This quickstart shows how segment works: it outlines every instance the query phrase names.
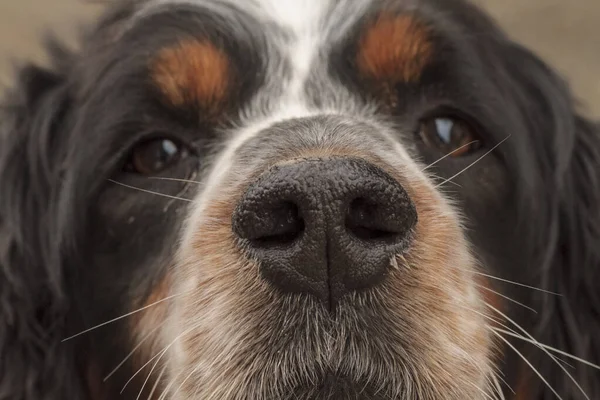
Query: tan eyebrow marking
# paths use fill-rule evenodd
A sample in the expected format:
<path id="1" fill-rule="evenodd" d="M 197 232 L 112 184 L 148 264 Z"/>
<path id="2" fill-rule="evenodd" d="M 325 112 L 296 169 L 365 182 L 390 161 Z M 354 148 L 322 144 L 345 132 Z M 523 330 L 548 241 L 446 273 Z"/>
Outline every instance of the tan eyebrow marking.
<path id="1" fill-rule="evenodd" d="M 159 51 L 157 56 L 153 59 L 151 67 L 151 78 L 160 90 L 173 105 L 180 106 L 188 103 L 199 106 L 206 112 L 213 115 L 221 111 L 225 104 L 231 87 L 232 77 L 229 58 L 222 49 L 217 48 L 214 44 L 207 40 L 190 39 L 165 48 Z"/>
<path id="2" fill-rule="evenodd" d="M 406 82 L 415 82 L 419 80 L 424 69 L 431 59 L 432 53 L 432 46 L 429 29 L 413 17 L 408 15 L 394 15 L 382 13 L 368 27 L 361 38 L 359 43 L 357 57 L 357 67 L 363 76 L 380 81 L 391 81 L 395 83 Z"/>

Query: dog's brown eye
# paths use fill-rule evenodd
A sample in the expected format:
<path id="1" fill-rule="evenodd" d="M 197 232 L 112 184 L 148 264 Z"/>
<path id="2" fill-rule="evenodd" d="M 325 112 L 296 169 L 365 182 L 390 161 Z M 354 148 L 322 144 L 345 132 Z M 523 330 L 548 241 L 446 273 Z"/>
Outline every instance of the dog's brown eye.
<path id="1" fill-rule="evenodd" d="M 420 128 L 420 135 L 425 144 L 453 157 L 457 157 L 464 156 L 478 149 L 481 145 L 480 141 L 473 129 L 467 122 L 456 118 L 445 117 L 443 118 L 433 118 L 423 121 Z"/>
<path id="2" fill-rule="evenodd" d="M 126 169 L 131 172 L 138 173 L 144 175 L 149 175 L 156 174 L 164 170 L 187 155 L 187 151 L 179 144 L 172 140 L 161 138 L 143 142 L 134 147 L 127 164 Z"/>

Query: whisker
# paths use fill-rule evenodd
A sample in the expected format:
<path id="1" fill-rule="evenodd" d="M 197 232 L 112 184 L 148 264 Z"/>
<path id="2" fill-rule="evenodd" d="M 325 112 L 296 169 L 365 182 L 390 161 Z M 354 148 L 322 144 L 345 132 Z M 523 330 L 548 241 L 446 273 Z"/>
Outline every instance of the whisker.
<path id="1" fill-rule="evenodd" d="M 195 202 L 192 200 L 179 197 L 152 191 L 125 184 L 111 179 L 107 180 L 111 182 L 121 186 L 139 191 L 155 195 L 172 199 L 184 201 L 189 202 Z"/>
<path id="2" fill-rule="evenodd" d="M 161 328 L 164 324 L 164 322 L 160 323 L 157 327 L 153 329 L 146 335 L 144 337 L 127 355 L 103 380 L 103 382 L 106 382 L 113 374 L 117 372 L 120 367 L 142 346 L 144 342 L 148 339 Z"/>
<path id="3" fill-rule="evenodd" d="M 135 314 L 140 312 L 176 297 L 183 294 L 176 294 L 167 297 L 155 302 L 145 306 L 136 310 L 112 319 L 87 329 L 64 339 L 60 342 L 65 342 L 79 336 L 92 331 L 99 328 L 107 325 Z"/>
<path id="4" fill-rule="evenodd" d="M 423 172 L 432 167 L 443 160 L 449 157 L 456 152 L 462 150 L 462 149 L 478 142 L 478 140 L 474 140 L 454 150 L 435 161 L 423 168 L 422 171 Z"/>
<path id="5" fill-rule="evenodd" d="M 173 393 L 173 395 L 177 394 L 178 392 L 183 386 L 191 377 L 195 372 L 197 372 L 201 364 L 198 364 L 197 366 L 193 368 L 191 372 L 182 380 L 181 384 L 177 387 Z"/>
<path id="6" fill-rule="evenodd" d="M 544 344 L 517 334 L 500 328 L 493 328 L 502 333 L 536 345 L 544 348 L 548 350 L 564 356 L 579 362 L 595 369 L 600 370 L 600 366 L 592 363 L 574 355 Z"/>
<path id="7" fill-rule="evenodd" d="M 505 324 L 497 321 L 495 320 L 498 326 L 502 327 L 505 329 L 499 328 L 495 327 L 497 326 L 492 326 L 492 328 L 502 332 L 506 331 L 510 336 L 512 336 L 516 335 L 516 337 L 521 338 L 524 340 L 526 339 L 516 331 Z M 553 357 L 554 359 L 555 360 L 562 363 L 570 368 L 575 369 L 575 367 L 566 361 L 562 359 L 557 357 Z M 538 342 L 537 343 L 537 347 L 540 347 L 542 344 Z M 535 344 L 536 344 L 534 340 L 531 340 L 530 343 Z"/>
<path id="8" fill-rule="evenodd" d="M 479 311 L 472 308 L 464 305 L 460 305 L 459 307 L 468 310 L 477 314 L 488 320 L 489 320 L 500 325 L 503 325 L 501 320 L 492 316 Z M 483 303 L 487 305 L 486 301 Z"/>
<path id="9" fill-rule="evenodd" d="M 162 350 L 152 357 L 134 373 L 124 385 L 120 392 L 122 394 L 131 381 L 147 366 L 153 361 L 158 358 L 157 363 L 154 364 L 155 367 L 161 357 L 165 354 L 174 343 L 182 337 L 187 334 L 191 331 L 196 328 L 196 324 L 194 326 L 186 330 L 180 334 L 168 345 Z M 147 379 L 146 380 L 144 383 L 146 383 Z M 143 391 L 143 385 L 142 388 Z"/>
<path id="10" fill-rule="evenodd" d="M 465 306 L 461 306 L 461 308 L 464 308 L 477 314 L 488 320 L 492 321 L 499 326 L 506 328 L 508 333 L 508 331 L 512 332 L 511 336 L 516 335 L 520 338 L 521 337 L 516 331 L 509 327 L 500 320 L 489 315 L 487 315 L 471 308 Z M 569 367 L 575 368 L 567 362 L 559 358 L 550 356 L 554 361 L 563 363 Z M 500 378 L 513 393 L 516 394 L 510 386 L 504 379 Z M 492 326 L 489 325 L 487 326 L 497 330 L 500 329 Z M 488 303 L 484 302 L 485 306 L 492 307 Z"/>
<path id="11" fill-rule="evenodd" d="M 198 184 L 202 184 L 202 182 L 193 180 L 181 179 L 177 178 L 159 177 L 148 177 L 148 179 L 162 180 L 169 181 L 180 182 L 185 183 Z"/>
<path id="12" fill-rule="evenodd" d="M 170 344 L 168 347 L 164 349 L 162 353 L 156 360 L 149 372 L 142 385 L 136 398 L 136 400 L 139 400 L 147 383 L 149 380 L 154 370 L 162 358 L 166 353 L 170 347 Z"/>
<path id="13" fill-rule="evenodd" d="M 589 400 L 589 398 L 583 389 L 575 379 L 566 369 L 562 364 L 558 362 L 556 357 L 540 346 L 538 346 L 539 342 L 530 334 L 523 328 L 513 320 L 499 310 L 489 304 L 485 304 L 494 311 L 499 314 L 508 321 L 512 323 L 516 328 L 522 332 L 528 337 L 535 342 L 534 345 L 539 348 L 553 360 L 563 371 L 577 387 L 584 396 L 585 398 Z"/>
<path id="14" fill-rule="evenodd" d="M 523 307 L 537 314 L 538 312 L 534 309 L 520 302 L 500 293 L 489 288 L 483 285 L 477 284 L 476 286 L 495 294 L 505 299 Z"/>
<path id="15" fill-rule="evenodd" d="M 499 388 L 500 387 L 495 374 L 492 374 L 492 376 L 485 379 L 488 385 L 487 390 L 491 392 L 493 394 L 494 400 L 505 400 L 501 391 Z"/>
<path id="16" fill-rule="evenodd" d="M 471 308 L 465 306 L 461 306 L 461 307 L 473 312 L 493 322 L 499 326 L 504 327 L 507 331 L 505 332 L 510 332 L 513 334 L 510 336 L 517 335 L 520 339 L 521 337 L 516 331 L 505 324 L 499 319 L 485 314 Z M 570 367 L 571 368 L 575 368 L 571 364 L 559 358 L 555 358 L 556 360 L 561 362 Z M 505 380 L 501 378 L 504 383 L 508 386 L 510 390 L 514 392 L 510 386 Z M 492 307 L 488 303 L 484 302 L 485 306 Z M 491 327 L 494 329 L 498 329 L 500 328 Z M 544 346 L 540 342 L 539 345 Z"/>
<path id="17" fill-rule="evenodd" d="M 494 376 L 494 384 L 496 388 L 498 395 L 498 399 L 501 400 L 506 400 L 506 398 L 503 391 L 502 392 L 502 387 L 498 380 L 497 376 Z"/>
<path id="18" fill-rule="evenodd" d="M 163 391 L 159 397 L 158 396 L 158 400 L 165 400 L 171 388 L 175 382 L 175 381 L 179 376 L 181 373 L 181 371 L 180 371 L 172 378 L 168 384 L 163 390 Z"/>
<path id="19" fill-rule="evenodd" d="M 428 175 L 432 177 L 441 180 L 445 179 L 444 178 L 434 174 L 430 174 Z M 453 185 L 462 189 L 462 186 L 459 184 L 455 182 L 451 181 L 447 182 Z"/>
<path id="20" fill-rule="evenodd" d="M 504 374 L 502 370 L 496 365 L 492 365 L 492 378 L 491 380 L 494 385 L 496 390 L 499 394 L 501 400 L 506 400 L 500 382 L 504 383 L 509 390 L 515 395 L 516 395 L 515 391 L 512 388 L 504 378 L 503 379 Z M 490 381 L 488 378 L 488 382 Z"/>
<path id="21" fill-rule="evenodd" d="M 516 331 L 509 327 L 505 324 L 499 319 L 485 314 L 466 306 L 461 306 L 461 308 L 464 308 L 481 316 L 484 318 L 493 322 L 499 326 L 506 328 L 508 333 L 508 331 L 512 332 L 512 335 L 516 335 L 520 338 L 521 337 Z M 574 368 L 571 364 L 559 358 L 552 357 L 556 361 L 561 362 L 570 367 L 570 368 Z M 504 379 L 500 378 L 513 393 L 516 394 L 510 386 Z M 484 302 L 485 306 L 492 307 L 488 303 Z M 488 325 L 494 329 L 498 329 L 494 327 L 489 325 Z"/>
<path id="22" fill-rule="evenodd" d="M 120 392 L 120 394 L 122 394 L 131 381 L 147 366 L 154 360 L 160 356 L 168 351 L 168 348 L 165 348 L 151 358 L 136 371 L 129 379 L 122 388 Z"/>
<path id="23" fill-rule="evenodd" d="M 487 399 L 492 400 L 496 400 L 498 399 L 494 399 L 490 394 L 486 393 L 487 392 L 474 383 L 469 381 L 467 383 L 474 387 L 476 389 L 484 395 Z"/>
<path id="24" fill-rule="evenodd" d="M 497 382 L 498 378 L 502 383 L 504 383 L 509 390 L 510 390 L 513 395 L 516 395 L 516 393 L 506 380 L 497 374 L 493 374 Z M 500 386 L 498 382 L 500 392 L 502 393 L 502 399 L 504 399 L 504 394 L 501 389 L 501 384 Z"/>
<path id="25" fill-rule="evenodd" d="M 517 350 L 515 346 L 513 346 L 510 342 L 497 332 L 492 329 L 493 328 L 488 327 L 489 330 L 513 350 L 533 371 L 543 382 L 556 396 L 560 400 L 562 400 L 562 398 L 556 391 L 547 381 L 543 376 L 523 354 Z"/>
<path id="26" fill-rule="evenodd" d="M 522 287 L 527 288 L 548 294 L 563 297 L 563 295 L 558 293 L 539 288 L 532 286 L 520 283 L 497 277 L 477 271 L 470 271 L 478 275 L 484 276 L 488 278 L 511 284 Z"/>
<path id="27" fill-rule="evenodd" d="M 148 396 L 147 400 L 151 400 L 152 399 L 154 394 L 157 389 L 160 382 L 167 368 L 166 364 L 162 369 L 155 382 Z"/>
<path id="28" fill-rule="evenodd" d="M 496 318 L 480 313 L 483 317 L 492 321 L 499 326 L 505 328 L 506 332 L 512 335 L 517 335 L 517 337 L 522 338 L 522 336 L 518 334 L 518 332 L 511 328 L 500 320 Z M 552 357 L 557 361 L 564 363 L 567 366 L 574 369 L 574 366 L 563 360 L 556 357 Z M 494 326 L 490 326 L 494 329 L 501 330 L 501 328 L 497 328 Z M 489 307 L 493 307 L 485 302 L 483 303 Z M 543 345 L 542 344 L 538 342 L 539 345 Z M 535 341 L 531 341 L 532 343 Z M 517 323 L 512 322 L 515 324 Z M 523 328 L 518 327 L 521 329 Z"/>
<path id="29" fill-rule="evenodd" d="M 498 400 L 496 396 L 496 391 L 494 385 L 492 381 L 495 376 L 495 373 L 492 373 L 492 379 L 486 374 L 485 380 L 486 384 L 485 388 L 482 388 L 478 385 L 470 381 L 466 381 L 468 383 L 479 391 L 487 398 L 493 400 Z M 465 356 L 467 360 L 469 360 L 471 365 L 472 365 L 480 371 L 485 374 L 484 369 L 477 365 L 477 363 L 473 357 L 469 355 L 466 351 L 460 351 Z"/>
<path id="30" fill-rule="evenodd" d="M 437 188 L 452 180 L 460 175 L 469 169 L 484 158 L 490 154 L 497 148 L 511 137 L 511 134 L 497 144 L 484 154 L 473 162 L 454 175 L 435 186 L 435 188 Z"/>
<path id="31" fill-rule="evenodd" d="M 201 364 L 197 364 L 194 368 L 193 367 L 190 373 L 186 376 L 178 386 L 172 393 L 173 396 L 175 396 L 187 381 L 191 378 L 194 373 L 198 371 L 201 366 Z M 175 381 L 175 380 L 179 374 L 179 372 L 174 378 L 171 384 L 169 384 L 168 389 Z"/>
<path id="32" fill-rule="evenodd" d="M 523 336 L 516 331 L 505 324 L 498 324 L 505 329 L 494 327 L 492 328 L 495 329 L 499 332 L 507 334 L 508 335 L 522 340 L 535 345 L 537 347 L 544 347 L 545 345 L 537 341 L 529 339 Z M 561 362 L 566 366 L 572 369 L 575 369 L 575 366 L 566 361 L 562 359 L 557 357 L 552 357 L 557 361 Z"/>

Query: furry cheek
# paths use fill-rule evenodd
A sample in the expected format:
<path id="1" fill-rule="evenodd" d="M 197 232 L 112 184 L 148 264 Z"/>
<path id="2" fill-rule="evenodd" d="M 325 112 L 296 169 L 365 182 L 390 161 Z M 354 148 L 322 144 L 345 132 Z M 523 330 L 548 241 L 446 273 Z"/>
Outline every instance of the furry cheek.
<path id="1" fill-rule="evenodd" d="M 493 347 L 485 317 L 488 313 L 481 301 L 482 297 L 475 285 L 476 264 L 463 235 L 459 217 L 442 196 L 426 182 L 421 179 L 409 183 L 408 187 L 419 214 L 419 222 L 416 228 L 413 246 L 406 256 L 398 260 L 400 269 L 405 269 L 398 277 L 390 280 L 390 289 L 395 294 L 388 297 L 389 307 L 399 318 L 408 319 L 408 325 L 412 327 L 413 341 L 422 353 L 423 367 L 428 370 L 432 379 L 436 380 L 436 388 L 445 388 L 449 391 L 455 390 L 457 377 L 467 386 L 483 388 L 491 371 L 490 354 Z M 400 315 L 398 311 L 406 307 L 403 302 L 408 302 L 410 309 Z M 473 399 L 482 394 L 474 392 Z"/>

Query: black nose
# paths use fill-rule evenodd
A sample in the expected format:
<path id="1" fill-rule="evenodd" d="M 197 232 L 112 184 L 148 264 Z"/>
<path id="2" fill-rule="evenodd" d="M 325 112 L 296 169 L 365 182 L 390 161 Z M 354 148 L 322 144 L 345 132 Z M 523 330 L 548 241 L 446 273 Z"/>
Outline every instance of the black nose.
<path id="1" fill-rule="evenodd" d="M 392 258 L 407 248 L 412 230 L 417 220 L 416 209 L 404 188 L 392 177 L 374 165 L 360 159 L 332 158 L 303 160 L 295 163 L 273 167 L 258 178 L 249 188 L 239 203 L 233 216 L 233 231 L 242 239 L 241 244 L 258 263 L 262 276 L 283 292 L 305 292 L 313 294 L 331 307 L 346 293 L 373 287 L 383 280 L 391 265 Z"/>

